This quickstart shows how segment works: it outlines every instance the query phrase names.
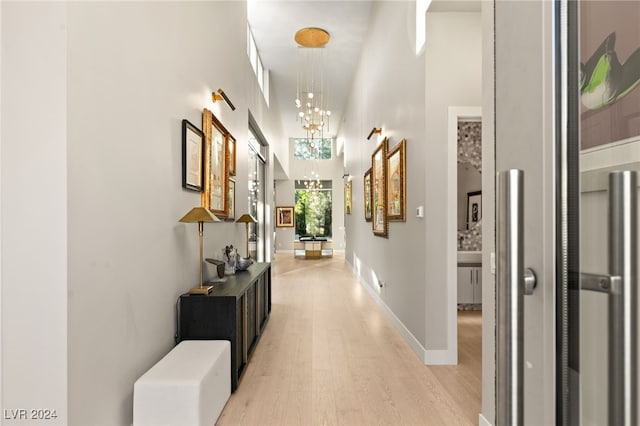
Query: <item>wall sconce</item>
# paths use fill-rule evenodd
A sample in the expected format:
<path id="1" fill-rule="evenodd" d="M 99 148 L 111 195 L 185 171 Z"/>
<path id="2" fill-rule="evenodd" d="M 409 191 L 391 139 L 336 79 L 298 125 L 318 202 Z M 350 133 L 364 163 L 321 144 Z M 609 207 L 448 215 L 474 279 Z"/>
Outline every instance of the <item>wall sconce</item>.
<path id="1" fill-rule="evenodd" d="M 347 178 L 347 182 L 351 181 L 353 180 L 353 176 L 348 173 L 344 173 L 342 177 L 343 179 Z"/>
<path id="2" fill-rule="evenodd" d="M 235 107 L 230 100 L 223 90 L 219 88 L 217 91 L 212 93 L 212 100 L 214 103 L 218 101 L 224 100 L 228 105 L 231 109 L 233 111 L 235 111 Z"/>
<path id="3" fill-rule="evenodd" d="M 367 137 L 367 140 L 370 140 L 374 133 L 380 135 L 382 131 L 382 128 L 376 128 L 374 127 L 371 131 Z"/>

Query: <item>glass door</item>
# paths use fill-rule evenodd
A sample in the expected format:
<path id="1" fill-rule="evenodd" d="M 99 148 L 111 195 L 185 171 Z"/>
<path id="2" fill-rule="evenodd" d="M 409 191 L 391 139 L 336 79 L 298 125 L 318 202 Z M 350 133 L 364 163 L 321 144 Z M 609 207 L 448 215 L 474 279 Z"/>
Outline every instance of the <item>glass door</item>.
<path id="1" fill-rule="evenodd" d="M 577 1 L 561 0 L 520 2 L 498 1 L 494 3 L 495 44 L 494 117 L 496 188 L 496 357 L 495 421 L 497 425 L 545 424 L 572 425 L 639 425 L 637 381 L 638 283 L 638 174 L 640 170 L 640 1 Z"/>
<path id="2" fill-rule="evenodd" d="M 640 26 L 640 1 L 582 1 L 578 3 L 567 2 L 567 82 L 575 90 L 567 90 L 567 137 L 568 159 L 574 166 L 567 167 L 578 182 L 566 195 L 577 223 L 568 228 L 567 245 L 562 258 L 568 265 L 566 325 L 567 365 L 563 379 L 567 382 L 564 408 L 565 424 L 600 425 L 638 425 L 637 364 L 637 309 L 638 261 L 637 204 L 638 186 L 637 173 L 640 168 Z"/>
<path id="3" fill-rule="evenodd" d="M 252 130 L 249 130 L 248 169 L 248 206 L 249 212 L 258 222 L 249 224 L 249 253 L 252 258 L 259 262 L 265 261 L 265 243 L 266 245 L 265 223 L 265 158 L 262 152 L 262 146 Z"/>

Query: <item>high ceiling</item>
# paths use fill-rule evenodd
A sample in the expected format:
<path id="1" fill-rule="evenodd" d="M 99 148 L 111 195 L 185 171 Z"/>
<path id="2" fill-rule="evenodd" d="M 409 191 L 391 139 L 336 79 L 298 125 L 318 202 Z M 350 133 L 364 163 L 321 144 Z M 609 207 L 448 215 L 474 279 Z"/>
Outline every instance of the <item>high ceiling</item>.
<path id="1" fill-rule="evenodd" d="M 294 40 L 295 33 L 300 29 L 306 27 L 321 27 L 329 33 L 331 38 L 323 53 L 326 63 L 324 69 L 324 91 L 330 100 L 327 107 L 331 112 L 330 127 L 324 136 L 335 136 L 343 113 L 368 26 L 372 2 L 368 0 L 351 1 L 248 0 L 248 19 L 264 67 L 269 70 L 270 80 L 271 102 L 276 104 L 281 114 L 283 127 L 288 137 L 303 137 L 307 134 L 296 120 L 297 112 L 295 105 L 298 64 L 298 46 Z"/>
<path id="2" fill-rule="evenodd" d="M 332 113 L 329 131 L 324 136 L 335 136 L 344 111 L 363 43 L 367 33 L 372 6 L 375 0 L 321 0 L 315 1 L 293 0 L 248 0 L 248 19 L 263 65 L 270 73 L 271 104 L 275 103 L 281 114 L 283 127 L 288 137 L 305 137 L 306 133 L 296 119 L 298 111 L 295 106 L 298 64 L 298 46 L 294 40 L 295 33 L 300 29 L 306 27 L 321 27 L 329 33 L 331 38 L 324 51 L 324 56 L 327 62 L 324 68 L 324 91 L 329 98 L 328 108 Z M 480 12 L 481 0 L 437 0 L 430 3 L 429 11 L 435 12 L 466 11 Z"/>

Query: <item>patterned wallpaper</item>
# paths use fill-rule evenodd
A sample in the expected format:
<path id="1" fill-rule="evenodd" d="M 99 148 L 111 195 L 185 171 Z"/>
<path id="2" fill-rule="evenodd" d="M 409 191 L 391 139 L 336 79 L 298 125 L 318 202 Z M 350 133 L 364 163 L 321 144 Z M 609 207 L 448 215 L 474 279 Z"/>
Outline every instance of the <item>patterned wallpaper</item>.
<path id="1" fill-rule="evenodd" d="M 482 171 L 482 159 L 481 152 L 482 150 L 481 143 L 482 123 L 478 121 L 471 121 L 467 122 L 463 121 L 458 121 L 458 163 L 469 163 L 481 173 Z"/>
<path id="2" fill-rule="evenodd" d="M 482 123 L 478 121 L 459 121 L 458 126 L 458 163 L 469 163 L 481 173 L 482 169 L 481 143 Z M 458 250 L 463 251 L 481 251 L 482 226 L 480 221 L 467 230 L 458 231 Z"/>

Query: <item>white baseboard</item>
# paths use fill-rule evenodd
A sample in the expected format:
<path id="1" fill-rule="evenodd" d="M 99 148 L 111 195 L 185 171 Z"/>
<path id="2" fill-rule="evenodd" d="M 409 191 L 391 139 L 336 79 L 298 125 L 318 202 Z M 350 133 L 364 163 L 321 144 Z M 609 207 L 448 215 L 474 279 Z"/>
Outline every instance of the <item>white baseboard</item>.
<path id="1" fill-rule="evenodd" d="M 479 415 L 479 426 L 493 426 L 484 416 L 481 412 Z"/>
<path id="2" fill-rule="evenodd" d="M 374 290 L 372 284 L 367 281 L 358 275 L 356 268 L 345 258 L 345 263 L 349 266 L 353 274 L 358 280 L 362 287 L 366 289 L 369 294 L 391 321 L 394 326 L 411 348 L 422 361 L 426 365 L 454 365 L 458 363 L 457 350 L 427 350 L 406 327 L 402 322 Z"/>
<path id="3" fill-rule="evenodd" d="M 447 350 L 426 350 L 424 362 L 425 365 L 454 365 L 458 363 L 457 355 L 454 351 L 446 349 Z"/>
<path id="4" fill-rule="evenodd" d="M 426 364 L 427 356 L 427 350 L 422 345 L 393 312 L 373 289 L 372 285 L 362 278 L 358 276 L 357 271 L 351 263 L 345 258 L 345 263 L 349 266 L 353 274 L 362 286 L 390 320 L 396 329 L 401 335 L 410 347 L 422 361 Z"/>

